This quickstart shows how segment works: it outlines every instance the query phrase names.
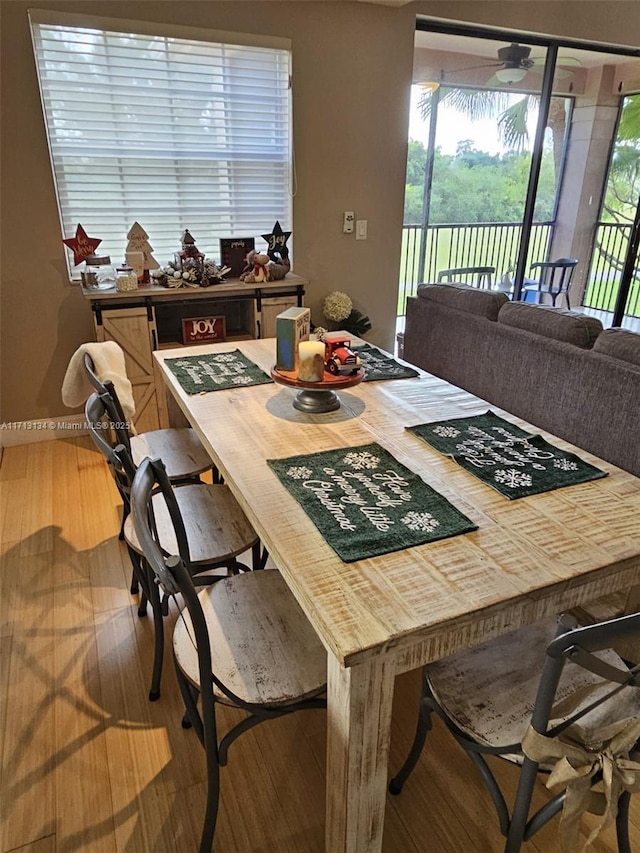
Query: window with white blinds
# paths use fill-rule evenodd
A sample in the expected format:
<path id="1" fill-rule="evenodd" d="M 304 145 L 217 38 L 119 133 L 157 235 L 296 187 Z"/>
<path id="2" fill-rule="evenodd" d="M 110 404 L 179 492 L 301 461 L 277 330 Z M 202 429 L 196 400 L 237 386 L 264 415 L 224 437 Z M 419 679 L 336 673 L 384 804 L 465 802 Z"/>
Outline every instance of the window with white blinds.
<path id="1" fill-rule="evenodd" d="M 159 264 L 165 264 L 179 248 L 182 232 L 188 228 L 202 252 L 219 261 L 219 237 L 256 237 L 269 232 L 277 219 L 284 230 L 290 230 L 291 186 L 290 99 L 290 50 L 284 49 L 39 22 L 32 17 L 33 42 L 64 237 L 73 237 L 79 222 L 90 236 L 103 238 L 98 252 L 108 254 L 119 264 L 124 258 L 127 232 L 135 220 L 144 226 Z"/>

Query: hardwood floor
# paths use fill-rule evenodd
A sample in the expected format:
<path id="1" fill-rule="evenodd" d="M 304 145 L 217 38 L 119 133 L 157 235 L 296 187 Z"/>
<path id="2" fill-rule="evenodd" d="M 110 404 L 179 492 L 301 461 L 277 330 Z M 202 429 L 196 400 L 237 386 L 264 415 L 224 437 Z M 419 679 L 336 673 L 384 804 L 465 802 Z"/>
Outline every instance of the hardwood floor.
<path id="1" fill-rule="evenodd" d="M 159 702 L 147 701 L 153 637 L 151 619 L 136 616 L 135 600 L 128 591 L 130 570 L 124 545 L 117 540 L 121 504 L 102 457 L 92 449 L 88 437 L 5 448 L 0 469 L 2 561 L 0 575 L 0 750 L 2 754 L 0 793 L 0 851 L 113 853 L 196 852 L 204 803 L 204 755 L 193 732 L 181 729 L 181 706 L 168 654 Z M 216 837 L 218 853 L 323 853 L 326 713 L 311 711 L 269 722 L 243 735 L 230 749 L 229 765 L 222 770 L 221 807 Z M 387 798 L 384 853 L 496 853 L 503 848 L 491 803 L 475 772 L 451 738 L 437 725 L 417 768 L 400 797 Z M 413 733 L 419 677 L 416 672 L 397 678 L 390 765 L 393 770 L 401 763 Z M 555 821 L 524 848 L 537 853 L 560 853 Z M 632 842 L 640 848 L 640 798 L 632 805 Z M 610 828 L 592 849 L 600 853 L 616 850 L 614 833 Z M 500 775 L 513 789 L 514 769 L 500 762 Z M 222 713 L 223 727 L 241 715 L 228 710 Z M 536 795 L 540 803 L 548 795 L 541 784 Z M 594 823 L 584 819 L 585 835 Z"/>

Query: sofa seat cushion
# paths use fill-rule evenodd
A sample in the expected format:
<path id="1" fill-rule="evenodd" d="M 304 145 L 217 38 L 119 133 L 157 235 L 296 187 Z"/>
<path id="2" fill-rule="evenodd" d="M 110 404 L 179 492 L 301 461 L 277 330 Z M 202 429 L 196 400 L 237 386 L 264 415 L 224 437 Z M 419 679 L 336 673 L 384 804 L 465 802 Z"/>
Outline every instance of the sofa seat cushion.
<path id="1" fill-rule="evenodd" d="M 611 328 L 606 330 L 599 336 L 594 345 L 594 350 L 601 353 L 639 367 L 640 367 L 640 334 L 617 328 Z"/>
<path id="2" fill-rule="evenodd" d="M 493 321 L 497 320 L 500 309 L 508 301 L 508 297 L 503 293 L 486 290 L 481 290 L 466 284 L 424 283 L 418 286 L 417 293 L 419 298 L 439 303 L 469 313 L 481 316 Z"/>
<path id="3" fill-rule="evenodd" d="M 601 322 L 597 319 L 580 313 L 554 307 L 516 302 L 509 302 L 501 307 L 497 322 L 545 337 L 571 344 L 584 349 L 591 349 L 603 329 Z"/>

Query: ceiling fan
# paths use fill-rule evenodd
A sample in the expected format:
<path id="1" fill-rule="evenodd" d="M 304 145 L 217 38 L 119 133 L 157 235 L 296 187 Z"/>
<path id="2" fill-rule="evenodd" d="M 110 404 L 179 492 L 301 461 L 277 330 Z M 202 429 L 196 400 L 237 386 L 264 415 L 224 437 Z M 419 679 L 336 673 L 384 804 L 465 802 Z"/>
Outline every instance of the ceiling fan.
<path id="1" fill-rule="evenodd" d="M 462 69 L 458 71 L 495 67 L 498 69 L 490 80 L 486 81 L 488 86 L 496 82 L 512 84 L 522 81 L 529 71 L 536 66 L 543 67 L 546 61 L 544 56 L 530 58 L 531 48 L 517 43 L 512 43 L 497 50 L 497 62 L 484 64 Z M 555 71 L 555 78 L 565 78 L 571 76 L 571 68 L 580 65 L 580 61 L 572 56 L 557 59 Z"/>

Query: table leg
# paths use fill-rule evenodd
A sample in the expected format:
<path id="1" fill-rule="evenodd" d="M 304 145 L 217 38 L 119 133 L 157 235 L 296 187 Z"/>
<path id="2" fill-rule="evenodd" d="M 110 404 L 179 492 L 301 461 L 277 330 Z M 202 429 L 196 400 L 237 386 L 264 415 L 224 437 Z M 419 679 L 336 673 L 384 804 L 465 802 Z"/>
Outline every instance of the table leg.
<path id="1" fill-rule="evenodd" d="M 382 849 L 383 824 L 388 777 L 388 760 L 395 667 L 391 658 L 379 659 L 345 669 L 330 653 L 328 659 L 328 703 L 326 849 L 327 853 L 377 853 Z"/>

